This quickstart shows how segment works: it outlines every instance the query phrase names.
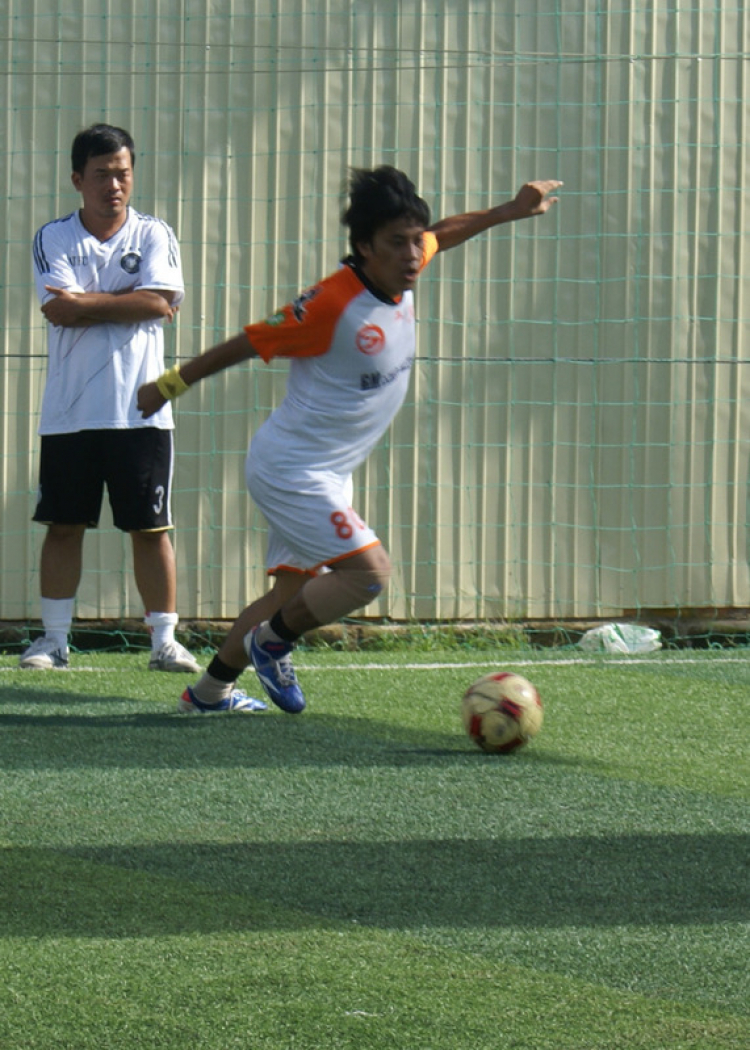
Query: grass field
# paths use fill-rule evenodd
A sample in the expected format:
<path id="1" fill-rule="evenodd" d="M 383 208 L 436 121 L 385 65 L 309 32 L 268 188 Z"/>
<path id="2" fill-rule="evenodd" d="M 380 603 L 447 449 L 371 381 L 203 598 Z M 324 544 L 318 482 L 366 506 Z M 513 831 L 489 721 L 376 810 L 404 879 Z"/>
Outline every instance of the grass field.
<path id="1" fill-rule="evenodd" d="M 0 657 L 0 1047 L 4 1050 L 185 1050 L 337 1050 L 739 1050 L 750 1045 L 748 830 L 750 710 L 750 652 L 663 653 L 627 658 L 448 652 L 365 654 L 301 652 L 297 666 L 310 703 L 306 714 L 184 718 L 173 713 L 183 678 L 146 672 L 144 655 L 80 654 L 69 672 L 17 671 L 15 656 Z M 545 700 L 545 725 L 532 745 L 508 758 L 482 754 L 464 737 L 457 706 L 465 686 L 494 667 L 514 668 L 533 680 Z"/>

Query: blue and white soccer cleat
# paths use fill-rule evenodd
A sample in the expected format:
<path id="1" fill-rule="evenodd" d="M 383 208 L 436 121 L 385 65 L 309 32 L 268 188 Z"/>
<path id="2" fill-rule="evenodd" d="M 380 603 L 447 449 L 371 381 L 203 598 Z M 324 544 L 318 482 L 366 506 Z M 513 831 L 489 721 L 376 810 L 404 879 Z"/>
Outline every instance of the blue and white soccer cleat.
<path id="1" fill-rule="evenodd" d="M 269 641 L 262 645 L 257 642 L 257 626 L 245 637 L 245 646 L 259 679 L 270 699 L 280 708 L 288 713 L 298 713 L 305 709 L 306 703 L 304 695 L 298 683 L 291 659 L 292 645 L 282 641 Z"/>
<path id="2" fill-rule="evenodd" d="M 238 689 L 233 690 L 226 699 L 215 705 L 206 704 L 197 697 L 192 688 L 187 687 L 178 702 L 178 712 L 185 714 L 200 714 L 218 712 L 249 714 L 267 710 L 268 706 L 265 702 L 249 696 Z"/>

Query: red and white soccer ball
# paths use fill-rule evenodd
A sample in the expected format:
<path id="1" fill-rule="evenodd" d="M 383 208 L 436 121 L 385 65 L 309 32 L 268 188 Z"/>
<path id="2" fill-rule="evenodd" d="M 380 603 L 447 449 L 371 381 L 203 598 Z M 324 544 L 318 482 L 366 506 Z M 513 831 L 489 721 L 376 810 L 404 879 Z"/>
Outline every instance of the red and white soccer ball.
<path id="1" fill-rule="evenodd" d="M 470 738 L 485 752 L 505 754 L 516 750 L 524 745 L 539 732 L 543 719 L 543 705 L 536 688 L 525 678 L 512 672 L 498 671 L 484 676 L 473 683 L 464 694 L 462 702 L 462 716 L 465 729 Z"/>

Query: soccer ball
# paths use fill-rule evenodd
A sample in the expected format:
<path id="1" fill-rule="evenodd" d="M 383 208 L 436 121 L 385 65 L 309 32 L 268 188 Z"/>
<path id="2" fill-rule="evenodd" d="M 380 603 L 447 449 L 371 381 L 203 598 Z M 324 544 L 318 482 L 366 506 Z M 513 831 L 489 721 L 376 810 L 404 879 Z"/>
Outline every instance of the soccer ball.
<path id="1" fill-rule="evenodd" d="M 501 671 L 486 675 L 474 682 L 464 694 L 462 702 L 462 716 L 465 729 L 470 738 L 484 751 L 504 754 L 520 748 L 539 732 L 543 719 L 543 705 L 536 688 L 526 679 L 516 673 Z"/>

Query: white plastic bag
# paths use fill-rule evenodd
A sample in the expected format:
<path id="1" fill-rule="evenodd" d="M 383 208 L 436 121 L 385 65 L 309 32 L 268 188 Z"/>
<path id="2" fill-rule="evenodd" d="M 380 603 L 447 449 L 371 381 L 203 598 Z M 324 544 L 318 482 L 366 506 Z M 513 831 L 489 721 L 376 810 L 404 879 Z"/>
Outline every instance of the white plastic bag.
<path id="1" fill-rule="evenodd" d="M 660 649 L 662 645 L 660 632 L 654 629 L 632 624 L 619 624 L 613 623 L 602 625 L 586 631 L 578 643 L 579 647 L 587 651 L 629 654 L 652 652 Z"/>

